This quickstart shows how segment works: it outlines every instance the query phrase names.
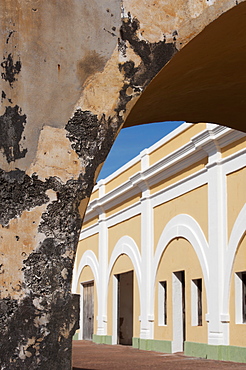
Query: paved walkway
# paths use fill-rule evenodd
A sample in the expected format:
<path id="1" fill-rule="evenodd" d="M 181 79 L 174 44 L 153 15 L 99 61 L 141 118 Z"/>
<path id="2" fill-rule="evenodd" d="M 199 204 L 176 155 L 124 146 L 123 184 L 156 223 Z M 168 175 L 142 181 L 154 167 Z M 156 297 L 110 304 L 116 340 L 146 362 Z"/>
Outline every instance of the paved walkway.
<path id="1" fill-rule="evenodd" d="M 217 361 L 187 357 L 182 354 L 165 354 L 157 352 L 143 351 L 126 346 L 114 345 L 115 346 L 99 344 L 99 345 L 89 341 L 73 341 L 73 370 L 109 370 L 124 369 L 131 370 L 144 369 L 187 370 L 215 369 L 226 370 L 246 370 L 246 364 L 235 363 L 231 362 Z"/>

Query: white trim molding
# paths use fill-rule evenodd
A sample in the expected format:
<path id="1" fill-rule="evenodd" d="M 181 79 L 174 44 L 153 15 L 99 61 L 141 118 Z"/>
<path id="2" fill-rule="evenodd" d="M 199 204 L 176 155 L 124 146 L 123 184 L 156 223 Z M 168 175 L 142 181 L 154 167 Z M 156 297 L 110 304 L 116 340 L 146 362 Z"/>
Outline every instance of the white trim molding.
<path id="1" fill-rule="evenodd" d="M 205 289 L 207 290 L 209 279 L 209 271 L 208 260 L 209 246 L 205 236 L 201 228 L 198 223 L 194 218 L 189 215 L 185 214 L 179 214 L 169 221 L 163 230 L 158 242 L 155 254 L 153 259 L 152 276 L 152 288 L 154 288 L 158 267 L 162 256 L 169 243 L 174 239 L 178 237 L 184 238 L 191 244 L 195 251 L 202 269 L 204 280 L 205 285 Z"/>
<path id="2" fill-rule="evenodd" d="M 80 275 L 82 271 L 85 266 L 89 266 L 91 269 L 93 273 L 95 281 L 98 290 L 99 276 L 99 272 L 98 274 L 99 268 L 99 264 L 96 256 L 93 251 L 89 250 L 87 250 L 83 255 L 80 261 L 77 269 L 74 269 L 74 273 L 72 287 L 73 291 L 75 292 L 77 288 Z"/>
<path id="3" fill-rule="evenodd" d="M 115 263 L 119 257 L 119 256 L 124 254 L 128 256 L 130 259 L 134 267 L 134 269 L 136 273 L 139 289 L 141 285 L 141 257 L 138 246 L 132 238 L 128 236 L 124 236 L 119 239 L 114 248 L 109 262 L 107 274 L 107 282 L 109 281 L 112 270 Z"/>

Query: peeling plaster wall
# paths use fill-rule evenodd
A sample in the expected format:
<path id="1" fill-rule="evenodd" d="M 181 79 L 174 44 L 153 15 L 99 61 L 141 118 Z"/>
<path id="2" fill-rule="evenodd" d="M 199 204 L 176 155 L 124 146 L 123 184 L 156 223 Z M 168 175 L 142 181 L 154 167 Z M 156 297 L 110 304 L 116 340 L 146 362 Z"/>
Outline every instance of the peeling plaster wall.
<path id="1" fill-rule="evenodd" d="M 78 325 L 78 297 L 70 294 L 73 263 L 84 210 L 94 183 L 95 170 L 105 158 L 113 141 L 113 134 L 106 141 L 106 118 L 98 120 L 96 116 L 89 112 L 76 111 L 76 104 L 84 89 L 83 84 L 89 76 L 102 71 L 117 45 L 117 39 L 112 30 L 118 32 L 120 25 L 120 5 L 118 1 L 57 1 L 31 0 L 25 1 L 7 0 L 0 3 L 1 54 L 0 165 L 0 257 L 0 357 L 1 369 L 69 369 L 71 365 L 71 339 Z M 97 155 L 100 146 L 102 155 Z"/>
<path id="2" fill-rule="evenodd" d="M 87 2 L 79 0 L 50 1 L 32 0 L 5 0 L 0 3 L 1 34 L 1 56 L 2 96 L 1 115 L 3 121 L 6 107 L 18 107 L 26 117 L 26 128 L 19 144 L 25 148 L 29 145 L 25 158 L 17 162 L 18 168 L 26 170 L 35 158 L 40 131 L 44 125 L 60 128 L 64 128 L 83 89 L 83 84 L 88 76 L 102 70 L 113 51 L 117 42 L 116 38 L 108 30 L 119 29 L 120 23 L 120 16 L 119 1 L 113 0 L 107 0 L 102 2 L 94 0 Z"/>
<path id="3" fill-rule="evenodd" d="M 0 341 L 1 369 L 69 369 L 71 365 L 71 339 L 78 325 L 78 297 L 70 293 L 73 264 L 84 212 L 99 171 L 117 135 L 132 107 L 153 78 L 182 46 L 182 42 L 187 42 L 195 33 L 194 29 L 181 40 L 178 27 L 186 27 L 188 16 L 191 20 L 201 16 L 210 5 L 205 1 L 142 1 L 141 6 L 130 0 L 93 0 L 89 1 L 73 0 L 56 1 L 44 0 L 4 0 L 0 2 L 1 52 L 0 165 L 0 284 Z M 169 20 L 163 23 L 163 17 Z"/>

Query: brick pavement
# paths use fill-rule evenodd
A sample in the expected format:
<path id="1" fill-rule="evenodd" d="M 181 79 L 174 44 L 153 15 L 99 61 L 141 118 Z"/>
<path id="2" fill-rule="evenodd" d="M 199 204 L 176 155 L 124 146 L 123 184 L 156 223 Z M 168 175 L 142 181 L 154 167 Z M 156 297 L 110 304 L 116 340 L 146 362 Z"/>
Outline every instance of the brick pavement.
<path id="1" fill-rule="evenodd" d="M 139 350 L 128 346 L 95 344 L 95 343 L 88 341 L 73 341 L 73 370 L 111 370 L 124 369 L 131 370 L 144 369 L 187 370 L 208 370 L 212 369 L 229 370 L 246 370 L 246 364 L 243 364 L 231 362 L 217 361 L 184 356 L 183 354 L 166 354 L 158 352 L 146 351 Z"/>

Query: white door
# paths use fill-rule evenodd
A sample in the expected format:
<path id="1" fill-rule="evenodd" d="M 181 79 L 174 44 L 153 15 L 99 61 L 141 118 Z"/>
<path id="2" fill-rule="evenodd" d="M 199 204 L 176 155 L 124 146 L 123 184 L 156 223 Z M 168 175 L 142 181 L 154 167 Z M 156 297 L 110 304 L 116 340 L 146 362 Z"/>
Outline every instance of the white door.
<path id="1" fill-rule="evenodd" d="M 185 334 L 185 282 L 185 276 L 184 271 L 180 271 L 173 273 L 172 280 L 172 292 L 173 314 L 173 335 L 172 348 L 172 352 L 183 352 L 184 348 Z"/>

